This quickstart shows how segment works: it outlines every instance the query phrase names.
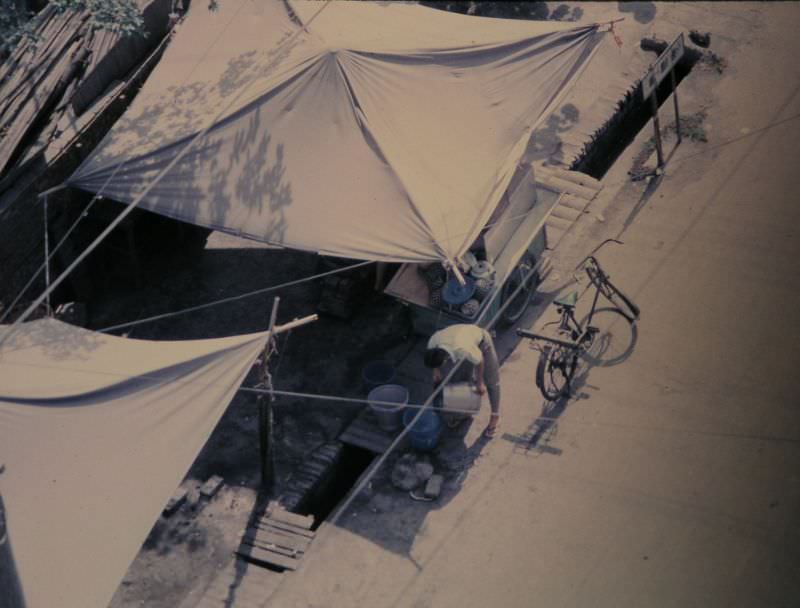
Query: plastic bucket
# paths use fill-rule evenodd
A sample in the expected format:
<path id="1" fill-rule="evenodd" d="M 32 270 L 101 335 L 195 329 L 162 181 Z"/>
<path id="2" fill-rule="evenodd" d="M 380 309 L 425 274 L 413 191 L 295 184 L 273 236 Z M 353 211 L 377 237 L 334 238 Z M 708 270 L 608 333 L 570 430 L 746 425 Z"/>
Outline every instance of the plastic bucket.
<path id="1" fill-rule="evenodd" d="M 402 425 L 402 411 L 407 403 L 409 398 L 408 390 L 403 386 L 395 384 L 385 384 L 372 389 L 367 396 L 369 406 L 376 415 L 378 426 L 385 431 L 390 432 L 394 432 L 400 429 Z M 387 402 L 385 403 L 374 403 L 376 402 Z"/>
<path id="2" fill-rule="evenodd" d="M 439 437 L 441 433 L 441 420 L 438 414 L 430 409 L 423 411 L 418 420 L 411 425 L 412 420 L 417 414 L 419 410 L 415 409 L 407 409 L 403 414 L 402 419 L 404 426 L 409 427 L 409 438 L 411 446 L 415 449 L 422 451 L 428 451 L 433 449 L 437 445 Z"/>
<path id="3" fill-rule="evenodd" d="M 465 277 L 465 284 L 461 285 L 455 278 L 448 280 L 445 284 L 442 291 L 442 299 L 448 304 L 454 306 L 458 306 L 464 303 L 473 296 L 475 289 L 475 280 L 469 277 Z"/>
<path id="4" fill-rule="evenodd" d="M 475 415 L 480 408 L 482 401 L 482 395 L 476 393 L 472 383 L 465 382 L 447 384 L 444 388 L 442 395 L 442 410 L 460 414 L 466 416 Z"/>
<path id="5" fill-rule="evenodd" d="M 389 361 L 383 360 L 376 360 L 368 363 L 362 370 L 362 379 L 367 390 L 370 391 L 379 386 L 392 383 L 395 376 L 395 368 Z"/>

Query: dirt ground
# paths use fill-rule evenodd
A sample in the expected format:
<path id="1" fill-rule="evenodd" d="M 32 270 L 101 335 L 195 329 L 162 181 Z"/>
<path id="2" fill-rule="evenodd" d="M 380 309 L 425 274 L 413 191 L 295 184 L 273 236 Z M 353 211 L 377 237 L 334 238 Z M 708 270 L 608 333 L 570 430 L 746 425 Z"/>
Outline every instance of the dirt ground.
<path id="1" fill-rule="evenodd" d="M 110 604 L 116 608 L 142 605 L 174 608 L 198 581 L 209 580 L 219 568 L 230 561 L 249 517 L 256 505 L 260 481 L 257 404 L 255 394 L 238 393 L 188 473 L 182 487 L 190 489 L 188 502 L 173 516 L 159 518 Z M 112 278 L 92 304 L 91 328 L 101 328 L 283 283 L 318 273 L 319 256 L 275 249 L 220 233 L 212 233 L 201 256 L 190 259 L 177 253 L 143 268 L 138 283 L 130 276 Z M 364 364 L 405 342 L 408 326 L 403 305 L 376 292 L 366 294 L 356 314 L 350 321 L 322 314 L 320 320 L 280 337 L 278 354 L 270 362 L 276 389 L 365 398 L 361 374 Z M 335 438 L 362 406 L 280 398 L 275 404 L 276 473 L 277 481 L 274 496 L 279 496 L 291 471 L 316 447 Z M 259 331 L 265 329 L 275 294 L 265 294 L 125 330 L 130 337 L 154 340 L 208 338 Z M 319 280 L 281 290 L 278 323 L 315 313 L 320 291 Z M 212 500 L 198 499 L 197 488 L 212 475 L 222 476 L 226 485 Z M 253 386 L 259 381 L 252 371 L 243 386 Z"/>

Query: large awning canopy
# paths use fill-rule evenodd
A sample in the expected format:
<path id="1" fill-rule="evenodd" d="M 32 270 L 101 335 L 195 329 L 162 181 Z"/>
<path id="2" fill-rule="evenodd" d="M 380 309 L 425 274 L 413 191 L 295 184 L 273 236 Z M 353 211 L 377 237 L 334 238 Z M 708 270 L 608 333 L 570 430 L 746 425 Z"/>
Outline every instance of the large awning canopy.
<path id="1" fill-rule="evenodd" d="M 67 183 L 124 202 L 134 202 L 190 141 L 203 132 L 191 149 L 142 197 L 141 207 L 174 218 L 277 245 L 351 258 L 388 261 L 456 260 L 470 247 L 506 190 L 535 126 L 555 109 L 603 36 L 598 25 L 469 17 L 410 4 L 387 2 L 253 2 L 249 0 L 225 0 L 216 14 L 195 2 L 156 69 L 126 113 Z"/>
<path id="2" fill-rule="evenodd" d="M 0 355 L 0 465 L 0 495 L 4 500 L 12 557 L 0 550 L 0 569 L 7 578 L 15 562 L 27 608 L 99 608 L 107 606 L 145 538 L 222 415 L 267 340 L 267 332 L 219 339 L 166 342 L 127 339 L 93 332 L 49 319 L 18 325 L 12 335 L 7 326 L 0 327 L 0 338 L 10 332 Z M 13 598 L 10 588 L 1 591 Z"/>

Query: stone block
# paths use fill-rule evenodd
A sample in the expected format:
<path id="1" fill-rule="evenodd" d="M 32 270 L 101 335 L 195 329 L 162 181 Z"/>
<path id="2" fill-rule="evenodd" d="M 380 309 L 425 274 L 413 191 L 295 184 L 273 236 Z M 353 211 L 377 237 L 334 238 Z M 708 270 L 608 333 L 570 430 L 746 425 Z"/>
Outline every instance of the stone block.
<path id="1" fill-rule="evenodd" d="M 187 489 L 179 487 L 173 494 L 168 501 L 163 511 L 163 515 L 167 517 L 171 516 L 186 500 L 188 493 Z"/>
<path id="2" fill-rule="evenodd" d="M 426 484 L 424 492 L 425 496 L 430 499 L 434 499 L 438 498 L 441 492 L 442 486 L 444 480 L 443 475 L 432 475 Z"/>
<path id="3" fill-rule="evenodd" d="M 204 497 L 209 499 L 213 497 L 219 490 L 225 481 L 219 476 L 215 475 L 210 478 L 201 486 L 199 490 L 199 494 Z"/>

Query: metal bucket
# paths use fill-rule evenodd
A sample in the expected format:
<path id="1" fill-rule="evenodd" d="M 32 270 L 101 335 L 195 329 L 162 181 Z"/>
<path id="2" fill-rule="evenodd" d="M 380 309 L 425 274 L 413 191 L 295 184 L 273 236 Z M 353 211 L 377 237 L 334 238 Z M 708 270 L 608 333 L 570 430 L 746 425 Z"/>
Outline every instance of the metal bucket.
<path id="1" fill-rule="evenodd" d="M 445 386 L 442 393 L 442 410 L 446 412 L 450 411 L 465 416 L 473 416 L 479 411 L 482 401 L 482 396 L 475 391 L 474 384 L 467 382 L 461 382 L 459 383 L 452 383 Z"/>
<path id="2" fill-rule="evenodd" d="M 405 387 L 395 384 L 385 384 L 372 389 L 367 396 L 369 406 L 376 415 L 378 426 L 385 431 L 390 432 L 394 432 L 400 429 L 402 425 L 402 412 L 408 402 L 409 396 L 409 392 Z M 388 402 L 386 403 L 375 403 L 377 402 Z"/>

